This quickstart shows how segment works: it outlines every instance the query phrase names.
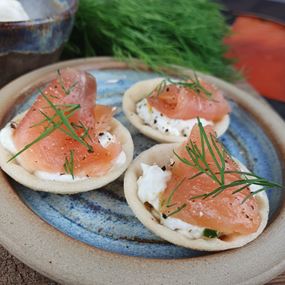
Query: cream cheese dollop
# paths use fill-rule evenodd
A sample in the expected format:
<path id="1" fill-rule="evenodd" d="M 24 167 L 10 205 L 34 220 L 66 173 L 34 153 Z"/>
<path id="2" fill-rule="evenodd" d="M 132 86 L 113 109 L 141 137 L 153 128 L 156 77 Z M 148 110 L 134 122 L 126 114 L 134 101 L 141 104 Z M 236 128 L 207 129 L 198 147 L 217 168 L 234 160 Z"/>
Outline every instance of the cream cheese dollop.
<path id="1" fill-rule="evenodd" d="M 197 239 L 203 237 L 203 233 L 205 229 L 205 228 L 193 225 L 185 222 L 179 219 L 175 218 L 169 217 L 165 219 L 162 216 L 161 219 L 161 224 L 165 225 L 167 227 L 172 230 L 177 231 L 190 239 Z"/>
<path id="2" fill-rule="evenodd" d="M 17 150 L 13 140 L 13 135 L 14 129 L 12 128 L 13 122 L 9 122 L 2 130 L 1 128 L 0 135 L 0 142 L 3 147 L 11 153 L 14 154 L 18 153 L 17 152 Z"/>
<path id="3" fill-rule="evenodd" d="M 171 177 L 171 171 L 163 171 L 159 166 L 155 165 L 149 165 L 141 162 L 142 174 L 137 181 L 138 189 L 138 196 L 141 202 L 147 202 L 152 205 L 155 210 L 159 213 L 159 194 L 163 192 L 166 188 L 167 184 Z M 165 219 L 160 214 L 160 223 L 164 225 L 172 230 L 176 230 L 190 239 L 194 239 L 201 238 L 203 235 L 204 228 L 193 225 L 186 223 L 179 219 L 169 217 Z"/>
<path id="4" fill-rule="evenodd" d="M 138 197 L 143 203 L 147 202 L 153 206 L 156 211 L 159 211 L 159 194 L 165 190 L 168 181 L 171 177 L 171 172 L 167 171 L 163 171 L 159 166 L 155 165 L 149 165 L 142 163 L 141 166 L 143 173 L 141 177 L 137 180 L 138 188 Z"/>
<path id="5" fill-rule="evenodd" d="M 168 117 L 164 115 L 155 108 L 148 104 L 146 97 L 137 103 L 136 107 L 136 111 L 139 117 L 148 125 L 164 134 L 167 134 L 177 136 L 181 136 L 188 137 L 190 134 L 192 129 L 197 122 L 197 119 L 181 120 L 183 119 L 173 119 Z M 199 118 L 203 126 L 209 125 L 213 125 L 213 122 L 202 118 Z"/>

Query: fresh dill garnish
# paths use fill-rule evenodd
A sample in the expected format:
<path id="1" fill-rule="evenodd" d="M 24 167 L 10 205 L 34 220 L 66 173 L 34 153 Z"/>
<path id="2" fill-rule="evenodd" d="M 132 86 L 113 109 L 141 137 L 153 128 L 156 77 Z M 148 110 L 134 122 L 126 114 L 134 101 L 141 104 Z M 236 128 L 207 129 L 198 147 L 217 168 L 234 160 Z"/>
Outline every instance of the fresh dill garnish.
<path id="1" fill-rule="evenodd" d="M 61 73 L 59 69 L 57 71 L 58 76 L 58 80 L 60 85 L 66 96 L 70 95 L 70 94 L 78 83 L 79 82 L 75 82 L 67 89 L 63 82 Z M 57 98 L 57 97 L 53 95 L 50 97 L 54 97 Z"/>
<path id="2" fill-rule="evenodd" d="M 165 79 L 160 82 L 160 83 L 155 89 L 157 96 L 158 96 L 163 92 L 164 92 L 167 86 L 167 80 Z"/>
<path id="3" fill-rule="evenodd" d="M 232 60 L 225 57 L 227 47 L 224 43 L 224 37 L 230 32 L 221 11 L 223 7 L 214 1 L 204 0 L 178 0 L 174 2 L 170 0 L 147 0 L 143 1 L 125 0 L 115 0 L 111 1 L 99 0 L 80 0 L 74 28 L 69 41 L 65 48 L 64 57 L 80 57 L 113 55 L 120 59 L 131 62 L 133 58 L 138 58 L 155 70 L 162 70 L 173 65 L 188 67 L 228 79 L 234 79 L 237 73 L 231 65 Z"/>
<path id="4" fill-rule="evenodd" d="M 169 217 L 175 214 L 176 214 L 185 208 L 187 205 L 185 202 L 184 204 L 183 204 L 175 209 L 175 210 L 171 212 L 167 215 L 165 216 L 168 217 Z"/>
<path id="5" fill-rule="evenodd" d="M 228 188 L 240 186 L 240 188 L 232 191 L 232 195 L 242 191 L 252 185 L 258 185 L 262 187 L 261 189 L 251 192 L 243 201 L 244 202 L 249 198 L 263 191 L 273 188 L 283 188 L 283 186 L 277 183 L 269 181 L 253 173 L 241 171 L 226 171 L 226 159 L 232 159 L 222 145 L 221 146 L 222 150 L 220 150 L 217 144 L 216 139 L 212 134 L 207 135 L 199 118 L 197 118 L 200 135 L 201 148 L 200 148 L 190 139 L 189 143 L 185 146 L 188 156 L 189 157 L 182 157 L 174 151 L 175 156 L 183 163 L 189 166 L 196 168 L 199 172 L 188 179 L 193 179 L 199 175 L 205 174 L 218 184 L 220 185 L 211 192 L 191 197 L 190 199 L 206 198 L 211 197 L 216 197 Z M 227 184 L 225 182 L 225 174 L 237 174 L 241 178 Z M 218 171 L 213 171 L 208 163 L 206 156 L 206 151 L 207 149 Z"/>
<path id="6" fill-rule="evenodd" d="M 208 238 L 214 238 L 218 237 L 218 232 L 216 230 L 208 229 L 206 228 L 205 230 L 204 228 L 203 235 L 204 236 Z"/>
<path id="7" fill-rule="evenodd" d="M 212 95 L 212 93 L 203 86 L 200 82 L 196 74 L 197 73 L 194 73 L 194 78 L 190 77 L 192 76 L 188 76 L 188 77 L 183 79 L 183 81 L 179 80 L 174 80 L 170 78 L 166 78 L 161 81 L 155 88 L 155 89 L 150 92 L 146 97 L 150 96 L 150 95 L 154 94 L 157 96 L 161 95 L 166 89 L 167 91 L 168 83 L 169 83 L 174 85 L 184 87 L 182 88 L 193 90 L 197 96 L 205 95 L 207 99 L 211 99 Z"/>
<path id="8" fill-rule="evenodd" d="M 74 150 L 70 150 L 70 155 L 69 159 L 66 157 L 65 156 L 65 161 L 63 166 L 66 173 L 71 175 L 73 180 L 74 178 Z"/>
<path id="9" fill-rule="evenodd" d="M 171 192 L 167 200 L 166 207 L 169 208 L 167 207 L 171 207 L 174 206 L 170 204 L 174 194 L 179 188 L 183 183 L 185 180 L 185 178 L 183 178 L 174 188 Z"/>
<path id="10" fill-rule="evenodd" d="M 8 162 L 12 161 L 13 160 L 22 153 L 38 142 L 40 141 L 49 135 L 55 130 L 59 128 L 64 123 L 61 121 L 57 121 L 59 122 L 54 122 L 54 124 L 53 125 L 46 128 L 45 129 L 36 139 L 26 145 L 19 151 L 8 160 Z M 73 115 L 80 107 L 81 106 L 77 104 L 75 104 L 73 108 L 71 108 L 68 110 L 68 114 L 66 116 L 67 119 Z"/>
<path id="11" fill-rule="evenodd" d="M 92 153 L 94 151 L 92 146 L 86 142 L 85 137 L 89 137 L 88 130 L 85 126 L 81 123 L 82 128 L 84 128 L 84 137 L 78 135 L 73 127 L 69 121 L 69 118 L 80 108 L 80 104 L 68 104 L 68 106 L 64 105 L 65 109 L 60 109 L 60 105 L 55 105 L 40 89 L 39 91 L 42 96 L 47 102 L 50 107 L 55 111 L 54 115 L 50 117 L 47 114 L 40 110 L 39 111 L 44 117 L 44 119 L 30 127 L 34 127 L 42 124 L 48 122 L 49 124 L 45 128 L 43 132 L 34 140 L 26 145 L 19 151 L 8 160 L 8 162 L 13 160 L 22 153 L 38 142 L 48 136 L 54 131 L 58 129 L 63 132 L 68 136 L 83 145 L 87 148 L 88 152 Z"/>
<path id="12" fill-rule="evenodd" d="M 169 78 L 166 80 L 172 84 L 176 85 L 192 90 L 198 95 L 203 94 L 209 99 L 212 97 L 212 93 L 203 86 L 202 85 L 199 80 L 195 72 L 194 74 L 194 78 L 190 77 L 192 76 L 187 76 L 189 77 L 184 79 L 186 80 L 180 81 L 176 81 Z"/>
<path id="13" fill-rule="evenodd" d="M 89 144 L 82 138 L 79 136 L 78 135 L 66 116 L 64 111 L 56 107 L 48 97 L 41 91 L 40 91 L 43 97 L 48 103 L 62 122 L 66 129 L 60 128 L 59 126 L 60 130 L 61 130 L 69 136 L 83 145 L 88 149 L 88 152 L 93 152 L 93 147 Z"/>
<path id="14" fill-rule="evenodd" d="M 85 126 L 84 125 L 80 120 L 78 123 L 79 124 L 77 124 L 73 122 L 71 122 L 72 127 L 74 127 L 74 129 L 79 129 L 83 130 L 83 133 L 79 136 L 83 139 L 87 138 L 86 137 L 91 141 L 92 141 L 92 139 L 89 133 L 89 128 L 88 128 Z"/>
<path id="15" fill-rule="evenodd" d="M 167 85 L 167 80 L 165 79 L 163 79 L 155 88 L 146 95 L 146 97 L 148 97 L 154 94 L 157 96 L 158 96 L 163 92 L 164 92 Z"/>

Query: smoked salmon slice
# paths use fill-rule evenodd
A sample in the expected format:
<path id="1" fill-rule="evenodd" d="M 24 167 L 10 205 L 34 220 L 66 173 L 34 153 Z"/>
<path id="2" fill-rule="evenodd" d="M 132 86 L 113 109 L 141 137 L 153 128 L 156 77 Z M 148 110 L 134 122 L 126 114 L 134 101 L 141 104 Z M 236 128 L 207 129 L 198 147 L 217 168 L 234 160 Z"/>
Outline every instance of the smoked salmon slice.
<path id="1" fill-rule="evenodd" d="M 223 191 L 216 197 L 210 196 L 204 199 L 195 197 L 211 192 L 219 187 L 219 183 L 206 174 L 201 172 L 194 166 L 181 161 L 180 158 L 188 158 L 190 162 L 189 154 L 186 148 L 187 143 L 180 147 L 177 154 L 174 165 L 170 168 L 172 175 L 170 180 L 167 185 L 167 189 L 162 193 L 160 198 L 161 204 L 161 212 L 168 216 L 170 215 L 187 223 L 206 228 L 215 230 L 224 234 L 248 234 L 256 232 L 261 222 L 257 201 L 254 196 L 248 199 L 251 190 L 247 187 L 233 195 L 233 191 L 240 189 L 242 185 L 229 187 Z M 198 125 L 195 125 L 190 135 L 188 145 L 194 146 L 200 153 L 204 153 L 204 159 L 207 163 L 204 167 L 211 170 L 220 181 L 221 178 L 220 171 L 213 157 L 217 158 L 220 165 L 222 159 L 219 159 L 218 151 L 224 154 L 224 166 L 225 170 L 224 177 L 224 185 L 227 185 L 235 181 L 243 179 L 240 173 L 232 173 L 236 171 L 240 172 L 239 166 L 235 162 L 216 139 L 215 134 L 211 126 L 206 126 L 204 129 L 209 139 L 211 150 L 203 143 L 200 131 Z M 210 151 L 214 152 L 214 157 Z M 166 200 L 169 202 L 167 206 Z"/>
<path id="2" fill-rule="evenodd" d="M 110 107 L 99 105 L 95 106 L 96 92 L 96 81 L 94 77 L 86 72 L 68 68 L 58 72 L 57 78 L 50 82 L 41 92 L 32 106 L 27 112 L 15 129 L 13 137 L 17 150 L 20 150 L 39 137 L 43 132 L 57 124 L 61 125 L 48 135 L 31 146 L 17 157 L 25 167 L 28 170 L 32 172 L 38 170 L 55 173 L 66 173 L 65 165 L 66 161 L 72 161 L 74 175 L 79 176 L 100 176 L 104 174 L 112 167 L 112 163 L 117 157 L 122 149 L 120 143 L 116 141 L 111 141 L 105 148 L 100 144 L 98 138 L 101 132 L 110 130 L 110 124 L 114 110 Z M 71 131 L 76 134 L 77 140 L 66 133 Z M 62 124 L 64 118 L 68 120 L 69 129 L 66 124 Z M 58 115 L 59 113 L 63 114 L 63 118 Z"/>
<path id="3" fill-rule="evenodd" d="M 208 120 L 217 121 L 221 119 L 230 112 L 230 106 L 224 98 L 222 92 L 212 85 L 202 80 L 197 78 L 198 82 L 192 81 L 187 81 L 188 83 L 197 85 L 192 85 L 192 89 L 183 84 L 177 84 L 173 83 L 169 84 L 164 84 L 157 87 L 147 99 L 148 103 L 169 118 L 186 120 L 198 117 Z"/>

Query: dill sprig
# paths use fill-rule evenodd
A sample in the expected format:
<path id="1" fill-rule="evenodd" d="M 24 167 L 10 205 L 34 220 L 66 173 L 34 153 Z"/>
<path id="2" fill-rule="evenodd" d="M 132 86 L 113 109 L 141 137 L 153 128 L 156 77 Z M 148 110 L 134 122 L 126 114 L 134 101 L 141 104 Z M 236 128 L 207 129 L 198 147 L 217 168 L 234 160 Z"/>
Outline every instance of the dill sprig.
<path id="1" fill-rule="evenodd" d="M 167 200 L 166 207 L 168 208 L 174 206 L 174 204 L 170 204 L 175 192 L 176 192 L 183 183 L 185 180 L 185 178 L 183 178 L 174 188 L 171 192 Z"/>
<path id="2" fill-rule="evenodd" d="M 62 77 L 61 72 L 58 68 L 57 72 L 58 78 L 57 78 L 61 87 L 64 92 L 66 96 L 70 95 L 70 94 L 78 83 L 79 82 L 75 82 L 68 88 L 67 89 L 64 83 Z M 58 99 L 58 98 L 52 95 L 52 97 L 54 97 Z"/>
<path id="3" fill-rule="evenodd" d="M 190 76 L 183 81 L 173 81 L 173 80 L 169 78 L 166 80 L 172 84 L 173 84 L 187 88 L 194 91 L 197 95 L 200 95 L 202 92 L 209 100 L 212 96 L 212 93 L 209 91 L 203 86 L 202 85 L 199 80 L 196 73 L 194 73 L 194 78 L 193 78 Z"/>
<path id="4" fill-rule="evenodd" d="M 22 153 L 27 150 L 35 144 L 51 134 L 54 130 L 58 129 L 63 123 L 62 121 L 57 121 L 59 122 L 54 122 L 54 124 L 52 126 L 46 127 L 44 131 L 35 139 L 31 142 L 26 145 L 19 151 L 11 157 L 8 161 L 9 162 L 13 160 L 17 157 Z M 73 104 L 75 105 L 66 111 L 68 111 L 68 113 L 66 116 L 67 119 L 73 115 L 80 107 L 81 106 L 77 104 Z"/>
<path id="5" fill-rule="evenodd" d="M 165 216 L 168 217 L 169 217 L 175 214 L 176 214 L 185 208 L 187 205 L 188 204 L 184 203 L 182 205 L 178 207 L 173 211 L 171 212 L 167 215 Z"/>
<path id="6" fill-rule="evenodd" d="M 193 79 L 190 75 L 182 81 L 172 80 L 174 79 L 168 78 L 164 79 L 156 86 L 154 90 L 149 93 L 146 97 L 147 97 L 155 93 L 157 97 L 158 96 L 161 95 L 167 88 L 168 87 L 168 83 L 175 85 L 180 86 L 184 88 L 189 89 L 194 91 L 196 95 L 200 96 L 203 94 L 205 95 L 207 99 L 211 99 L 212 95 L 212 93 L 203 86 L 200 82 L 196 74 L 197 73 L 194 73 L 194 77 Z"/>
<path id="7" fill-rule="evenodd" d="M 196 168 L 199 172 L 188 179 L 193 179 L 199 175 L 205 174 L 220 185 L 213 190 L 213 191 L 192 197 L 190 199 L 206 198 L 211 197 L 216 197 L 229 188 L 240 186 L 240 187 L 232 192 L 232 195 L 242 191 L 252 185 L 258 185 L 262 187 L 261 189 L 251 192 L 243 201 L 244 202 L 251 197 L 263 191 L 273 188 L 283 188 L 283 186 L 277 183 L 269 181 L 253 173 L 241 171 L 230 171 L 226 170 L 226 159 L 231 159 L 231 158 L 222 145 L 222 150 L 220 150 L 217 144 L 216 139 L 212 134 L 207 135 L 199 118 L 197 118 L 200 135 L 201 148 L 199 148 L 191 139 L 185 148 L 187 152 L 188 157 L 182 157 L 174 151 L 175 156 L 183 163 L 191 167 Z M 231 183 L 225 183 L 225 174 L 236 174 L 241 177 Z M 206 151 L 207 149 L 218 171 L 213 171 L 208 162 L 206 156 Z"/>
<path id="8" fill-rule="evenodd" d="M 203 236 L 204 236 L 208 238 L 217 238 L 219 235 L 218 231 L 206 228 L 205 228 L 203 232 Z"/>
<path id="9" fill-rule="evenodd" d="M 188 67 L 218 76 L 227 79 L 234 79 L 237 73 L 231 65 L 232 61 L 224 56 L 228 48 L 223 41 L 224 37 L 229 34 L 229 29 L 221 12 L 222 7 L 213 1 L 205 0 L 177 0 L 174 5 L 172 0 L 147 0 L 143 1 L 125 0 L 115 0 L 111 1 L 99 0 L 80 0 L 74 28 L 69 41 L 65 48 L 64 57 L 80 57 L 110 55 L 129 62 L 134 58 L 138 58 L 155 70 L 161 71 L 174 65 Z"/>
<path id="10" fill-rule="evenodd" d="M 40 89 L 39 91 L 42 96 L 46 101 L 50 107 L 54 110 L 55 114 L 51 117 L 41 110 L 38 111 L 44 116 L 44 119 L 39 122 L 32 125 L 31 127 L 38 126 L 48 121 L 49 125 L 45 127 L 43 132 L 35 139 L 30 143 L 26 145 L 19 151 L 8 160 L 8 162 L 12 161 L 22 153 L 27 150 L 35 144 L 42 140 L 48 136 L 57 129 L 65 133 L 65 134 L 86 147 L 89 153 L 91 153 L 94 151 L 92 146 L 86 142 L 86 137 L 90 137 L 88 131 L 90 130 L 84 126 L 81 121 L 81 126 L 84 130 L 83 136 L 79 136 L 69 120 L 70 117 L 80 108 L 80 104 L 62 104 L 65 108 L 62 109 L 60 104 L 54 104 Z"/>
<path id="11" fill-rule="evenodd" d="M 61 126 L 57 127 L 67 135 L 80 143 L 85 146 L 88 150 L 88 152 L 93 152 L 93 147 L 85 141 L 86 140 L 78 135 L 66 116 L 64 111 L 61 109 L 55 106 L 51 100 L 41 91 L 41 93 L 43 97 L 48 103 L 50 106 L 55 112 L 58 117 L 61 121 L 64 126 L 67 129 L 61 128 Z M 47 117 L 46 118 L 51 120 L 50 123 L 56 124 L 56 122 Z"/>
<path id="12" fill-rule="evenodd" d="M 80 121 L 79 120 L 78 124 L 77 124 L 73 122 L 71 122 L 72 127 L 75 129 L 79 129 L 83 130 L 83 133 L 79 136 L 83 139 L 85 139 L 87 137 L 91 142 L 92 140 L 92 139 L 89 133 L 90 128 L 88 128 Z"/>
<path id="13" fill-rule="evenodd" d="M 66 173 L 71 175 L 74 180 L 74 150 L 70 150 L 70 155 L 69 160 L 66 156 L 64 164 L 64 169 Z"/>

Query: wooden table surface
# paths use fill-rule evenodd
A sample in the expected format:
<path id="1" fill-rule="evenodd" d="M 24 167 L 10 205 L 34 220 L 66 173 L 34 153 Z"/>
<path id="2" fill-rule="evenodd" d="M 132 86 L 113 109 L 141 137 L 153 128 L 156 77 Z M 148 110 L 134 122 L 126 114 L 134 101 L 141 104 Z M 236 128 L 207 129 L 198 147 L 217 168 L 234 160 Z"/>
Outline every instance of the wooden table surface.
<path id="1" fill-rule="evenodd" d="M 57 285 L 59 284 L 43 276 L 27 266 L 11 255 L 0 245 L 0 285 Z M 285 284 L 285 272 L 268 283 L 265 285 L 280 285 Z M 246 83 L 243 82 L 236 85 L 242 89 L 243 89 L 260 98 L 260 96 Z"/>

